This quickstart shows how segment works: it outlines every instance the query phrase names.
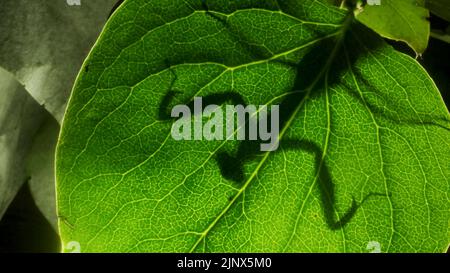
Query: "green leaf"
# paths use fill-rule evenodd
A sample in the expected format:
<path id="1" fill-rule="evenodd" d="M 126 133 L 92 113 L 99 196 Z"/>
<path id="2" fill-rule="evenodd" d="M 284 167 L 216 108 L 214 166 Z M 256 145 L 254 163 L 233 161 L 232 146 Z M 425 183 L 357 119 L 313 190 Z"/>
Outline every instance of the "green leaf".
<path id="1" fill-rule="evenodd" d="M 425 0 L 425 7 L 438 16 L 450 22 L 450 6 L 448 0 Z"/>
<path id="2" fill-rule="evenodd" d="M 27 179 L 25 168 L 25 162 L 31 146 L 35 134 L 47 114 L 45 110 L 30 96 L 19 82 L 8 72 L 0 68 L 0 219 L 23 184 Z"/>
<path id="3" fill-rule="evenodd" d="M 56 167 L 59 224 L 63 245 L 78 243 L 82 252 L 367 252 L 375 245 L 379 245 L 382 252 L 444 252 L 448 244 L 450 153 L 450 122 L 449 114 L 433 81 L 415 60 L 394 50 L 374 33 L 358 23 L 343 11 L 319 1 L 211 1 L 139 0 L 126 2 L 116 11 L 86 61 L 77 81 L 67 110 L 57 148 Z M 195 95 L 223 107 L 227 104 L 280 105 L 280 148 L 272 152 L 260 152 L 259 141 L 175 141 L 171 136 L 172 119 L 166 117 L 174 105 L 191 103 Z"/>
<path id="4" fill-rule="evenodd" d="M 427 47 L 430 31 L 430 25 L 428 20 L 429 14 L 428 10 L 424 8 L 423 0 L 382 0 L 380 5 L 365 5 L 362 12 L 358 12 L 357 17 L 358 20 L 384 37 L 398 41 L 406 42 L 416 53 L 421 54 L 424 52 Z"/>
<path id="5" fill-rule="evenodd" d="M 36 0 L 32 1 L 16 0 L 0 0 L 0 18 L 8 18 L 0 21 L 0 66 L 13 74 L 38 103 L 44 106 L 58 121 L 62 120 L 67 100 L 78 70 L 100 31 L 111 9 L 117 0 L 82 1 L 81 6 L 69 6 L 65 0 Z"/>

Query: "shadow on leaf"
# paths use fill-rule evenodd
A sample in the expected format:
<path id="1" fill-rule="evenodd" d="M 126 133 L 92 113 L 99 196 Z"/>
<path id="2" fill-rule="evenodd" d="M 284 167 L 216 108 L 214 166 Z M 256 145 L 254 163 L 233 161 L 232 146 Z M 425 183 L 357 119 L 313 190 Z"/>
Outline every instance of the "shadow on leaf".
<path id="1" fill-rule="evenodd" d="M 336 48 L 336 39 L 325 39 L 306 49 L 302 58 L 297 62 L 288 61 L 281 59 L 275 59 L 267 62 L 278 63 L 288 66 L 296 71 L 296 76 L 294 84 L 278 103 L 280 111 L 279 127 L 280 131 L 287 126 L 290 120 L 297 112 L 298 108 L 303 106 L 305 100 L 322 95 L 325 90 L 341 83 L 341 77 L 349 68 L 336 60 L 343 61 L 339 57 L 329 63 L 330 53 Z M 369 193 L 358 203 L 352 196 L 352 203 L 341 218 L 337 218 L 335 187 L 323 156 L 324 152 L 318 145 L 308 140 L 297 140 L 281 139 L 279 149 L 296 150 L 301 150 L 314 155 L 315 161 L 316 177 L 318 184 L 325 221 L 331 230 L 338 230 L 347 224 L 367 199 L 373 196 L 386 196 L 385 194 Z M 244 140 L 239 142 L 236 150 L 232 152 L 226 151 L 219 151 L 215 157 L 222 176 L 227 179 L 241 186 L 249 178 L 245 176 L 244 166 L 262 156 L 264 152 L 260 152 L 261 141 Z M 215 14 L 207 8 L 206 1 L 202 1 L 204 8 L 208 15 L 220 22 L 236 39 L 254 60 L 265 60 L 270 58 L 269 53 L 264 48 L 256 46 L 254 42 L 248 40 L 244 33 L 236 32 L 235 28 L 229 26 L 227 20 Z M 229 102 L 246 106 L 246 100 L 240 95 L 239 90 L 229 90 L 229 91 L 208 95 L 202 98 L 205 105 L 212 104 L 220 105 Z M 160 103 L 159 118 L 163 120 L 171 120 L 169 108 L 179 91 L 169 90 Z M 356 50 L 354 58 L 350 59 L 350 67 L 365 52 Z M 193 110 L 193 100 L 183 103 Z M 335 56 L 344 56 L 342 45 Z M 316 30 L 310 29 L 315 32 L 317 37 L 322 37 L 326 34 L 320 33 Z M 246 115 L 246 125 L 250 116 Z M 270 121 L 270 112 L 268 119 Z M 245 128 L 246 133 L 248 128 Z"/>

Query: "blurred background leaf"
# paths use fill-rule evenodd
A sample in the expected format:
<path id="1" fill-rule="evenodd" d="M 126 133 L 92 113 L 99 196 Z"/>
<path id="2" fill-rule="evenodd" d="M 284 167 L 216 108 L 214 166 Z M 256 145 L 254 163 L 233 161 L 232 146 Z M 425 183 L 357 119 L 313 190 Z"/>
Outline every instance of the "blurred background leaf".
<path id="1" fill-rule="evenodd" d="M 0 219 L 20 188 L 27 179 L 25 168 L 25 161 L 32 143 L 34 135 L 47 115 L 46 111 L 27 93 L 23 87 L 11 74 L 0 68 Z"/>
<path id="2" fill-rule="evenodd" d="M 82 63 L 98 36 L 112 8 L 118 0 L 81 1 L 81 6 L 70 6 L 63 0 L 0 0 L 0 58 L 0 66 L 14 74 L 20 83 L 24 85 L 26 90 L 59 121 L 61 121 L 69 94 L 78 71 Z"/>
<path id="3" fill-rule="evenodd" d="M 429 11 L 440 17 L 445 20 L 450 21 L 450 1 L 448 0 L 425 0 L 425 7 L 429 9 Z"/>
<path id="4" fill-rule="evenodd" d="M 55 195 L 54 159 L 54 157 L 56 144 L 59 132 L 59 125 L 55 119 L 51 116 L 48 116 L 34 138 L 31 150 L 28 156 L 26 164 L 26 170 L 29 177 L 29 185 L 31 194 L 36 205 L 52 226 L 55 231 L 58 231 L 57 224 L 56 204 Z"/>

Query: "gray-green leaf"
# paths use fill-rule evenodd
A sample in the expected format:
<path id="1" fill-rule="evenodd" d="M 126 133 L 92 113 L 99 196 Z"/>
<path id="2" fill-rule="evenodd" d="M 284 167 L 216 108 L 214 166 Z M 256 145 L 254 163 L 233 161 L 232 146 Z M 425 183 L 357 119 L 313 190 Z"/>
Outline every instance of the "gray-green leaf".
<path id="1" fill-rule="evenodd" d="M 56 145 L 59 132 L 59 123 L 50 115 L 48 115 L 34 138 L 31 149 L 27 157 L 26 164 L 26 170 L 29 177 L 29 183 L 30 191 L 37 206 L 44 216 L 56 231 L 58 230 L 57 225 L 56 202 L 54 166 L 54 158 Z"/>
<path id="2" fill-rule="evenodd" d="M 65 0 L 0 0 L 0 28 L 0 66 L 12 73 L 24 85 L 26 90 L 59 121 L 61 121 L 69 94 L 77 73 L 84 59 L 99 33 L 112 7 L 117 0 L 82 1 L 81 6 L 69 6 Z"/>
<path id="3" fill-rule="evenodd" d="M 35 134 L 44 119 L 48 114 L 26 91 L 20 83 L 8 72 L 0 68 L 0 220 L 4 213 L 20 188 L 27 179 L 25 168 L 25 162 Z"/>

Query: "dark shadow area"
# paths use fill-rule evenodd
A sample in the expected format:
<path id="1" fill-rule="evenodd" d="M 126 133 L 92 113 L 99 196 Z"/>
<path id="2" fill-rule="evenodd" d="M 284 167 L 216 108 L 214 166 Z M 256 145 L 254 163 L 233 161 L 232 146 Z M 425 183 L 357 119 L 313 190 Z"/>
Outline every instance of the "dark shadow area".
<path id="1" fill-rule="evenodd" d="M 446 43 L 440 40 L 435 39 L 431 38 L 429 42 L 429 46 L 422 56 L 418 60 L 426 70 L 436 84 L 441 94 L 448 109 L 450 109 L 450 43 Z"/>
<path id="2" fill-rule="evenodd" d="M 0 223 L 0 253 L 50 253 L 59 252 L 60 244 L 59 237 L 50 224 L 35 205 L 29 187 L 28 183 L 25 183 L 20 190 L 4 215 Z"/>

